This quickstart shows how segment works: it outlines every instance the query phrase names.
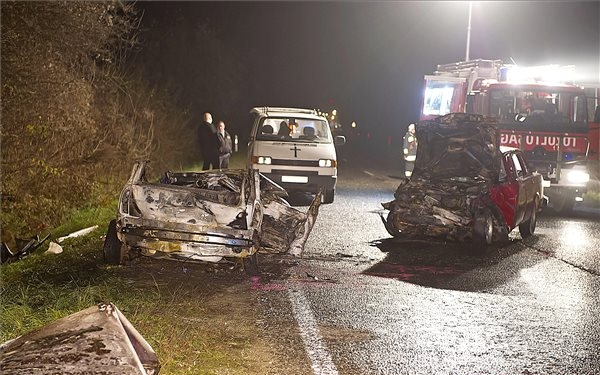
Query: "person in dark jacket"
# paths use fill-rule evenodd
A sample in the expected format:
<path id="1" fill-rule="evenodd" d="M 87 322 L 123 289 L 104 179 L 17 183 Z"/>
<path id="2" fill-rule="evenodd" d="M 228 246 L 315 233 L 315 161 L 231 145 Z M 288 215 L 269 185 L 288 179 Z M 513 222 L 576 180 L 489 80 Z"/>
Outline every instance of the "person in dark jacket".
<path id="1" fill-rule="evenodd" d="M 216 128 L 212 122 L 212 116 L 208 111 L 203 114 L 203 122 L 199 125 L 198 135 L 203 161 L 203 165 L 202 170 L 216 169 L 219 168 L 219 143 L 217 135 Z"/>
<path id="2" fill-rule="evenodd" d="M 232 140 L 230 135 L 225 129 L 225 124 L 223 121 L 219 121 L 217 127 L 217 135 L 219 142 L 219 169 L 225 169 L 229 168 L 229 161 L 232 151 Z"/>

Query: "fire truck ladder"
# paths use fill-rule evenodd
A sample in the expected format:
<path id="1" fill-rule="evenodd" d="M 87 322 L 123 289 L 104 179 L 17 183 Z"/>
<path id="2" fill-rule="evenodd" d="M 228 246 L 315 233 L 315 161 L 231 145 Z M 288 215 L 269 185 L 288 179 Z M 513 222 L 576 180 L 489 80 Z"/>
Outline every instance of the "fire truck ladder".
<path id="1" fill-rule="evenodd" d="M 499 71 L 501 67 L 505 66 L 501 60 L 491 60 L 478 59 L 474 60 L 466 61 L 461 62 L 437 65 L 437 69 L 434 73 L 434 75 L 441 76 L 446 76 L 466 78 L 468 85 L 468 91 L 472 90 L 474 85 L 478 80 L 487 79 L 494 79 L 498 80 L 500 76 Z"/>

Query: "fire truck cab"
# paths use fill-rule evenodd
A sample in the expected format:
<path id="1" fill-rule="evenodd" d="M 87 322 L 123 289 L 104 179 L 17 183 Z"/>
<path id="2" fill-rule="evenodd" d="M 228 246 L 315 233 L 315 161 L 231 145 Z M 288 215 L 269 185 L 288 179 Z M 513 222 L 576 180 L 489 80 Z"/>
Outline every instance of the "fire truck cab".
<path id="1" fill-rule="evenodd" d="M 575 68 L 552 66 L 525 68 L 503 63 L 499 60 L 479 60 L 438 65 L 434 75 L 425 75 L 425 88 L 420 120 L 426 120 L 453 112 L 475 113 L 497 118 L 501 145 L 521 149 L 534 169 L 544 176 L 545 192 L 555 210 L 560 212 L 572 210 L 575 201 L 582 201 L 589 179 L 587 164 L 590 153 L 590 148 L 587 99 L 583 88 L 573 84 L 568 76 Z"/>

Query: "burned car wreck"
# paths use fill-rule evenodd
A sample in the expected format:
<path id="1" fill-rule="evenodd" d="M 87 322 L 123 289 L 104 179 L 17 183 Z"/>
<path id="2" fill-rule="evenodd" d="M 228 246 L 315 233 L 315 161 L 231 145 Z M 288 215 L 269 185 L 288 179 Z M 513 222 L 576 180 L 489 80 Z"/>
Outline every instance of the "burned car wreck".
<path id="1" fill-rule="evenodd" d="M 296 256 L 301 254 L 317 216 L 322 194 L 318 193 L 305 213 L 291 206 L 282 198 L 288 195 L 285 190 L 253 169 L 236 169 L 195 172 L 165 172 L 158 182 L 148 182 L 148 161 L 135 162 L 131 175 L 120 195 L 117 218 L 110 222 L 104 245 L 104 254 L 106 262 L 120 265 L 132 250 L 151 257 L 210 262 L 218 262 L 225 258 L 254 259 L 259 248 L 266 252 L 286 253 Z"/>
<path id="2" fill-rule="evenodd" d="M 473 241 L 485 244 L 508 239 L 508 233 L 518 226 L 522 237 L 530 236 L 535 231 L 537 212 L 545 202 L 541 175 L 530 169 L 520 150 L 499 147 L 498 133 L 495 119 L 472 114 L 453 113 L 432 120 L 419 122 L 416 127 L 417 138 L 419 142 L 414 170 L 410 179 L 403 179 L 394 195 L 395 200 L 381 204 L 389 212 L 386 218 L 380 215 L 388 233 L 398 239 L 437 239 L 445 241 Z"/>

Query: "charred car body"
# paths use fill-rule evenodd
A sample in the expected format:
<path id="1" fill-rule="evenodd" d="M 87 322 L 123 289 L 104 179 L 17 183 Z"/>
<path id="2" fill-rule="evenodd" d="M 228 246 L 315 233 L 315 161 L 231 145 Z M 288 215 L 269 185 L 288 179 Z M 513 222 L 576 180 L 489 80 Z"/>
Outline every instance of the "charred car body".
<path id="1" fill-rule="evenodd" d="M 120 264 L 131 249 L 139 250 L 143 256 L 217 262 L 225 258 L 247 258 L 255 255 L 259 248 L 270 251 L 300 255 L 317 216 L 321 194 L 317 195 L 306 213 L 291 207 L 282 197 L 287 195 L 286 191 L 255 170 L 236 169 L 195 172 L 166 172 L 159 182 L 149 182 L 147 178 L 148 162 L 137 162 L 134 166 L 131 175 L 120 196 L 117 218 L 110 222 L 104 246 L 105 261 L 112 264 Z"/>
<path id="2" fill-rule="evenodd" d="M 472 240 L 486 244 L 507 239 L 509 232 L 518 227 L 523 238 L 534 233 L 538 209 L 547 203 L 543 193 L 542 176 L 530 168 L 519 149 L 499 147 L 498 132 L 495 119 L 472 114 L 454 113 L 431 120 L 418 122 L 416 132 L 419 143 L 415 165 L 411 179 L 404 179 L 396 190 L 394 200 L 382 204 L 389 212 L 387 219 L 382 216 L 385 227 L 392 236 L 403 239 L 437 238 L 443 240 L 459 241 Z"/>

